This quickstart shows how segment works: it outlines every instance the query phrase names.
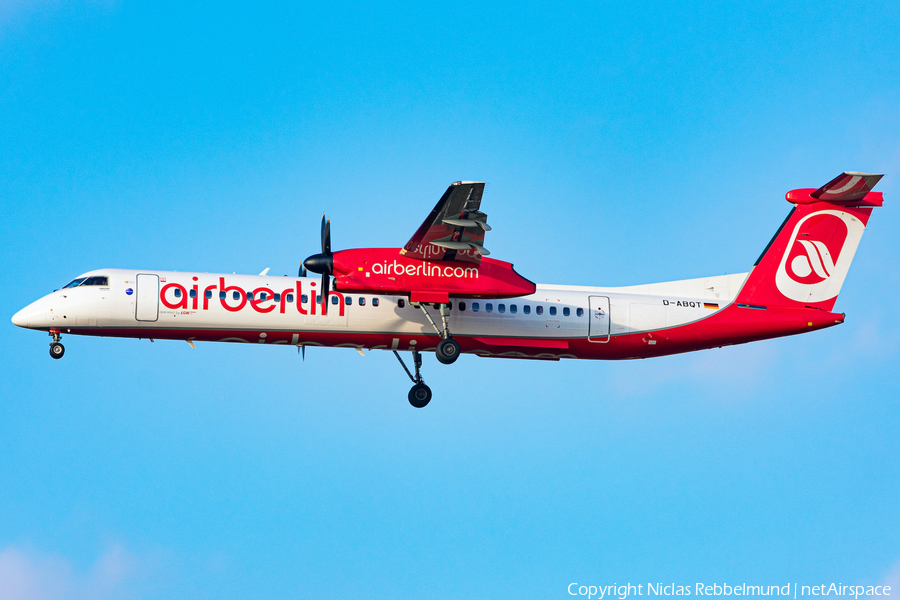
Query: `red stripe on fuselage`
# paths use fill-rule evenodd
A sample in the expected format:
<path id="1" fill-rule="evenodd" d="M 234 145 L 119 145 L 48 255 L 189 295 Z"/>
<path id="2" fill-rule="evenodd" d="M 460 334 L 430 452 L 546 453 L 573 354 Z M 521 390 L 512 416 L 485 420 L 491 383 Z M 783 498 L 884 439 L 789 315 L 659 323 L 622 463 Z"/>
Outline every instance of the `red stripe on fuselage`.
<path id="1" fill-rule="evenodd" d="M 500 356 L 507 354 L 512 358 L 550 358 L 554 357 L 609 360 L 643 358 L 668 355 L 802 333 L 843 323 L 843 315 L 810 308 L 769 307 L 765 310 L 748 309 L 733 304 L 698 321 L 681 326 L 651 331 L 614 335 L 605 343 L 590 342 L 587 338 L 527 338 L 476 336 L 455 336 L 463 351 L 486 356 Z M 256 329 L 252 330 L 149 328 L 101 328 L 70 328 L 66 333 L 97 336 L 203 341 L 224 341 L 284 345 L 350 346 L 377 349 L 395 349 L 407 351 L 414 347 L 424 351 L 434 350 L 440 338 L 436 335 L 334 331 L 327 332 L 293 331 Z"/>

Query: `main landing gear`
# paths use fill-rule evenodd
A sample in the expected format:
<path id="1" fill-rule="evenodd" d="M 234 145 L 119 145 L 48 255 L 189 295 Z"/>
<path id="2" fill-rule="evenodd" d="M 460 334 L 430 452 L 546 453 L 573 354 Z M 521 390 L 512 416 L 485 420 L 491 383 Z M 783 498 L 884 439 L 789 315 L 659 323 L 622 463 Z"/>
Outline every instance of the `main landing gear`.
<path id="1" fill-rule="evenodd" d="M 63 357 L 65 350 L 64 346 L 59 341 L 61 337 L 59 332 L 51 332 L 50 335 L 53 340 L 50 345 L 50 356 L 55 359 L 59 359 Z"/>
<path id="2" fill-rule="evenodd" d="M 411 353 L 413 353 L 415 377 L 409 370 L 396 350 L 393 351 L 398 360 L 410 379 L 414 384 L 410 390 L 408 395 L 408 399 L 411 405 L 416 408 L 423 408 L 429 403 L 432 398 L 432 391 L 424 382 L 420 373 L 422 362 L 421 354 L 414 348 Z"/>
<path id="3" fill-rule="evenodd" d="M 421 309 L 435 330 L 442 339 L 437 346 L 436 353 L 437 359 L 444 364 L 451 364 L 455 362 L 459 356 L 461 351 L 458 343 L 453 339 L 449 330 L 449 304 L 442 303 L 434 305 L 439 309 L 442 320 L 442 328 L 438 327 L 422 303 L 410 303 Z"/>

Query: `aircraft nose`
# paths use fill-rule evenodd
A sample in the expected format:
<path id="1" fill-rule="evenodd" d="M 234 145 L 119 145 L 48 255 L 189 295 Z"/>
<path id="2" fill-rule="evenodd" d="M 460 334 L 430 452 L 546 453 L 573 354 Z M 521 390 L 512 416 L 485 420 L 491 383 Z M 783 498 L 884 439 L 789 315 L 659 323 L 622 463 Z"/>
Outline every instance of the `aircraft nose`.
<path id="1" fill-rule="evenodd" d="M 28 307 L 26 307 L 14 314 L 12 318 L 12 323 L 17 326 L 27 328 L 30 321 L 29 317 L 31 312 Z"/>
<path id="2" fill-rule="evenodd" d="M 40 300 L 27 306 L 14 314 L 11 320 L 14 325 L 25 328 L 33 328 L 41 325 L 45 318 L 44 314 L 45 310 L 43 306 L 40 306 Z"/>

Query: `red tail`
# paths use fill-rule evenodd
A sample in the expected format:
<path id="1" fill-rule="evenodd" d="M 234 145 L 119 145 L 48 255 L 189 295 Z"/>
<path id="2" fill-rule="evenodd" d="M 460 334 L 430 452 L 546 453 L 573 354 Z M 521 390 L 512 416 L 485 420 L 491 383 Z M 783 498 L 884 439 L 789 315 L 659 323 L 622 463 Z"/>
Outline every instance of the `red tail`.
<path id="1" fill-rule="evenodd" d="M 882 206 L 882 193 L 870 191 L 883 175 L 845 172 L 821 188 L 791 190 L 785 198 L 795 206 L 755 265 L 737 298 L 739 304 L 762 306 L 794 306 L 799 305 L 831 311 L 834 305 L 872 211 L 872 207 Z"/>

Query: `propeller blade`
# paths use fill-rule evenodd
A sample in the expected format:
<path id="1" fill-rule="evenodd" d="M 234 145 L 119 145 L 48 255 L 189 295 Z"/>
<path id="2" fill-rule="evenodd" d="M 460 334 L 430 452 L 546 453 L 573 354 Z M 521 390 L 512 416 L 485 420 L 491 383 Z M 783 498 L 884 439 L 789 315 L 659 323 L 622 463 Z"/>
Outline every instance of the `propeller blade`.
<path id="1" fill-rule="evenodd" d="M 327 308 L 330 284 L 330 276 L 326 271 L 322 276 L 320 292 L 321 300 L 321 312 L 322 316 L 327 315 Z"/>
<path id="2" fill-rule="evenodd" d="M 322 254 L 330 257 L 331 253 L 330 220 L 326 220 L 325 214 L 323 213 L 321 232 L 321 242 Z"/>
<path id="3" fill-rule="evenodd" d="M 307 272 L 306 268 L 302 265 L 300 265 L 298 272 L 298 277 L 305 277 L 307 276 Z"/>

